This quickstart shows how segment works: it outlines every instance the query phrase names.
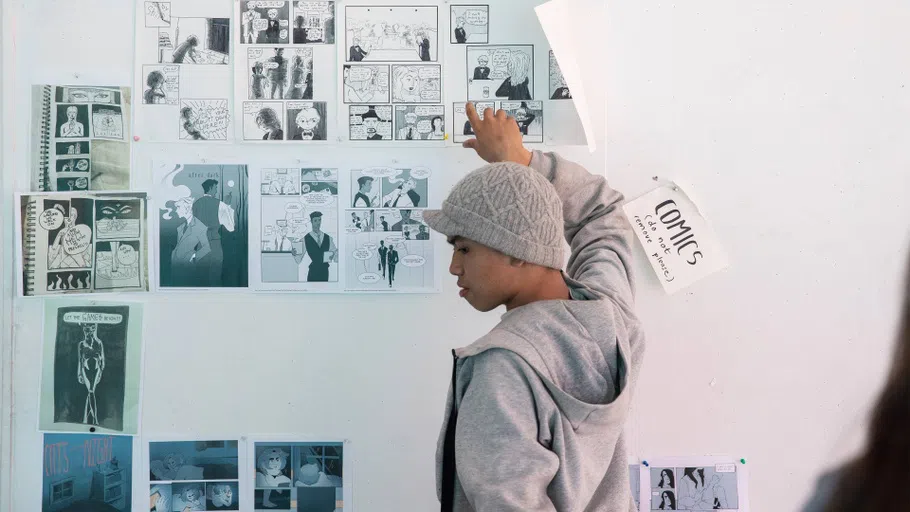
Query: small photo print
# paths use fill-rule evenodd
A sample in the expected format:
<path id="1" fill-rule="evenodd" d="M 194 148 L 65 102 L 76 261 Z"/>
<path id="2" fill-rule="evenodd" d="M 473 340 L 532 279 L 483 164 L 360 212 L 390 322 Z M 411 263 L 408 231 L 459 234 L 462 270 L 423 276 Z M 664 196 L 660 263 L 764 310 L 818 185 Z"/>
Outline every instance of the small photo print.
<path id="1" fill-rule="evenodd" d="M 145 1 L 144 6 L 145 26 L 150 28 L 153 27 L 166 27 L 170 25 L 171 17 L 171 2 Z"/>
<path id="2" fill-rule="evenodd" d="M 543 102 L 539 101 L 532 101 L 512 102 L 502 101 L 501 107 L 508 115 L 514 118 L 519 126 L 524 141 L 530 143 L 542 143 L 544 136 L 544 129 L 543 125 L 544 119 L 543 106 Z"/>
<path id="3" fill-rule="evenodd" d="M 179 101 L 179 66 L 175 65 L 143 65 L 143 75 L 145 78 L 145 85 L 142 100 L 143 104 L 152 105 L 178 105 Z"/>
<path id="4" fill-rule="evenodd" d="M 457 102 L 453 104 L 453 142 L 460 143 L 471 138 L 475 135 L 472 127 L 466 113 L 466 102 Z M 495 109 L 495 102 L 474 102 L 474 106 L 480 119 L 482 120 L 486 109 Z"/>
<path id="5" fill-rule="evenodd" d="M 392 105 L 371 105 L 367 106 L 353 105 L 349 107 L 349 132 L 350 140 L 392 140 Z"/>
<path id="6" fill-rule="evenodd" d="M 293 44 L 335 44 L 335 1 L 305 0 L 294 1 L 293 38 Z"/>
<path id="7" fill-rule="evenodd" d="M 392 103 L 438 103 L 441 99 L 441 65 L 392 65 L 393 84 L 392 89 Z"/>
<path id="8" fill-rule="evenodd" d="M 287 103 L 287 132 L 288 140 L 297 141 L 323 141 L 327 140 L 326 102 L 296 102 L 292 101 Z"/>
<path id="9" fill-rule="evenodd" d="M 90 137 L 89 126 L 89 105 L 83 104 L 57 104 L 57 136 L 60 138 L 85 138 Z"/>
<path id="10" fill-rule="evenodd" d="M 445 129 L 445 107 L 441 105 L 395 105 L 395 139 L 400 141 L 423 140 L 445 140 L 446 136 Z"/>
<path id="11" fill-rule="evenodd" d="M 124 130 L 121 106 L 117 105 L 106 105 L 92 104 L 92 126 L 93 136 L 96 138 L 120 140 L 124 140 Z"/>
<path id="12" fill-rule="evenodd" d="M 42 512 L 92 511 L 125 512 L 132 510 L 133 456 L 132 437 L 118 435 L 74 434 L 44 434 L 43 451 Z"/>
<path id="13" fill-rule="evenodd" d="M 258 442 L 254 444 L 255 483 L 254 500 L 255 510 L 271 510 L 318 511 L 333 512 L 345 509 L 344 497 L 347 484 L 344 478 L 344 445 L 339 442 Z"/>
<path id="14" fill-rule="evenodd" d="M 290 2 L 278 0 L 252 0 L 240 2 L 241 44 L 290 44 Z"/>
<path id="15" fill-rule="evenodd" d="M 258 140 L 279 141 L 284 140 L 284 130 L 283 126 L 284 114 L 284 103 L 279 101 L 245 101 L 243 105 L 243 139 L 248 140 Z"/>
<path id="16" fill-rule="evenodd" d="M 86 173 L 90 172 L 90 159 L 87 157 L 75 158 L 57 158 L 56 165 L 57 173 Z"/>
<path id="17" fill-rule="evenodd" d="M 489 41 L 489 5 L 452 5 L 450 10 L 451 14 L 451 20 L 450 24 L 452 31 L 450 41 L 453 44 L 487 44 Z"/>
<path id="18" fill-rule="evenodd" d="M 180 111 L 179 116 L 180 140 L 217 140 L 222 141 L 227 140 L 227 135 L 230 118 L 227 99 L 189 99 L 180 101 Z"/>

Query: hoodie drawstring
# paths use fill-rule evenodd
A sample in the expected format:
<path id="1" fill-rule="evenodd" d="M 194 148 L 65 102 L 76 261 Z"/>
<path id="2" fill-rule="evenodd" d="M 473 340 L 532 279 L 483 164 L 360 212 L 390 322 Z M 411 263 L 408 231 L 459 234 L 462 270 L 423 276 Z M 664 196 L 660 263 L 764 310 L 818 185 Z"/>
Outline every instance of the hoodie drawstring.
<path id="1" fill-rule="evenodd" d="M 452 404 L 446 430 L 443 449 L 441 493 L 441 512 L 452 512 L 454 508 L 455 476 L 456 475 L 455 460 L 455 434 L 457 419 L 457 407 L 455 402 L 456 384 L 456 374 L 457 358 L 454 348 L 452 351 L 453 360 L 452 379 Z"/>

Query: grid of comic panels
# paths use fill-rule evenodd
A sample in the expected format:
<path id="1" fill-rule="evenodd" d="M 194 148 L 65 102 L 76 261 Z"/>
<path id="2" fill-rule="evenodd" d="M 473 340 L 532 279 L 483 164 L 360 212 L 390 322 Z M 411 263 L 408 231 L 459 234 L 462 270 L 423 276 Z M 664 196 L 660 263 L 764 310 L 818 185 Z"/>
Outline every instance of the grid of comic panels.
<path id="1" fill-rule="evenodd" d="M 737 475 L 733 464 L 721 464 L 714 466 L 684 467 L 651 467 L 650 472 L 650 510 L 678 510 L 701 511 L 738 509 Z"/>
<path id="2" fill-rule="evenodd" d="M 150 510 L 158 512 L 171 511 L 177 512 L 217 510 L 239 510 L 238 440 L 214 440 L 210 441 L 166 441 L 149 443 L 150 493 Z"/>
<path id="3" fill-rule="evenodd" d="M 343 510 L 343 443 L 279 442 L 257 442 L 254 447 L 255 453 L 255 485 L 254 498 L 255 510 L 292 510 L 302 512 L 333 512 Z"/>
<path id="4" fill-rule="evenodd" d="M 415 288 L 432 288 L 434 279 L 432 242 L 422 212 L 427 206 L 429 168 L 394 169 L 383 166 L 352 170 L 350 207 L 343 216 L 346 238 L 345 248 L 349 262 L 346 266 L 346 288 L 369 290 Z"/>

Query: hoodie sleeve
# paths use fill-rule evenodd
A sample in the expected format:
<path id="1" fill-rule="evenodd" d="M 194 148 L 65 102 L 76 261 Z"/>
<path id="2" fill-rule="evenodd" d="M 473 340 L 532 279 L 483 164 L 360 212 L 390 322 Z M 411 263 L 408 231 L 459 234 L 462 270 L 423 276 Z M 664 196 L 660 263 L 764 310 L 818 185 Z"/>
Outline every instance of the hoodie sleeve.
<path id="1" fill-rule="evenodd" d="M 474 365 L 470 382 L 460 404 L 455 443 L 456 463 L 458 478 L 469 502 L 476 512 L 547 512 L 556 510 L 547 493 L 547 489 L 558 471 L 558 456 L 539 442 L 537 407 L 527 376 L 534 374 L 533 369 L 516 355 L 506 350 L 494 349 L 472 357 Z"/>
<path id="2" fill-rule="evenodd" d="M 530 167 L 538 171 L 552 183 L 562 201 L 566 240 L 572 249 L 566 272 L 569 277 L 582 283 L 594 290 L 631 305 L 634 291 L 631 273 L 631 228 L 621 210 L 623 195 L 610 187 L 604 177 L 592 174 L 578 164 L 566 160 L 556 154 L 533 151 Z"/>

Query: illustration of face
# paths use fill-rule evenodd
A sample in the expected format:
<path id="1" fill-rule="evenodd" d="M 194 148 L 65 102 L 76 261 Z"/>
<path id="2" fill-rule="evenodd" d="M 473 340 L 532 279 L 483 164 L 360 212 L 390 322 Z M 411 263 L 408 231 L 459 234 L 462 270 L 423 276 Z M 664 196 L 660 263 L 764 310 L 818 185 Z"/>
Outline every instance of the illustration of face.
<path id="1" fill-rule="evenodd" d="M 270 20 L 274 20 L 277 19 L 278 13 L 277 9 L 270 9 L 268 12 L 268 16 Z"/>
<path id="2" fill-rule="evenodd" d="M 176 457 L 172 454 L 170 454 L 165 457 L 164 463 L 166 468 L 170 471 L 174 471 L 175 472 L 181 468 L 180 464 Z"/>
<path id="3" fill-rule="evenodd" d="M 97 324 L 83 324 L 82 327 L 83 334 L 85 338 L 93 338 L 97 330 Z"/>
<path id="4" fill-rule="evenodd" d="M 365 193 L 363 194 L 369 193 L 372 189 L 373 180 L 371 179 L 367 179 L 361 184 L 360 189 L 361 193 Z"/>
<path id="5" fill-rule="evenodd" d="M 401 213 L 401 216 L 402 222 L 406 222 L 410 221 L 411 214 L 411 210 L 401 210 L 400 215 Z"/>
<path id="6" fill-rule="evenodd" d="M 273 51 L 275 51 L 275 55 L 278 57 L 282 57 L 284 49 L 282 48 L 277 48 Z"/>
<path id="7" fill-rule="evenodd" d="M 313 131 L 318 126 L 320 119 L 319 113 L 314 109 L 308 109 L 300 112 L 297 117 L 297 124 L 302 130 L 309 131 Z"/>
<path id="8" fill-rule="evenodd" d="M 70 215 L 66 218 L 65 219 L 65 223 L 66 227 L 72 227 L 75 225 L 77 217 L 77 212 L 75 208 L 71 208 L 70 211 Z"/>
<path id="9" fill-rule="evenodd" d="M 413 73 L 407 73 L 403 75 L 401 80 L 402 88 L 408 92 L 412 92 L 416 90 L 418 86 L 419 80 L 417 74 Z"/>
<path id="10" fill-rule="evenodd" d="M 72 122 L 76 120 L 77 114 L 77 109 L 75 106 L 71 106 L 67 108 L 66 112 L 68 120 L 68 121 Z"/>
<path id="11" fill-rule="evenodd" d="M 253 11 L 256 7 L 256 3 L 252 1 L 251 1 L 246 4 L 248 11 Z"/>
<path id="12" fill-rule="evenodd" d="M 222 506 L 220 507 L 228 506 L 232 504 L 232 490 L 230 486 L 225 485 L 217 486 L 217 484 L 213 490 L 213 503 L 217 506 Z"/>
<path id="13" fill-rule="evenodd" d="M 405 192 L 412 190 L 416 187 L 416 182 L 413 178 L 409 178 L 403 183 L 402 190 Z"/>
<path id="14" fill-rule="evenodd" d="M 478 59 L 478 64 L 482 67 L 486 67 L 488 62 L 488 57 L 485 55 L 481 55 Z"/>
<path id="15" fill-rule="evenodd" d="M 366 128 L 369 135 L 373 135 L 376 134 L 379 120 L 375 118 L 368 118 L 363 120 L 363 124 Z"/>
<path id="16" fill-rule="evenodd" d="M 312 225 L 313 231 L 319 231 L 321 227 L 321 223 L 322 217 L 320 216 L 316 216 L 311 219 L 311 223 Z"/>
<path id="17" fill-rule="evenodd" d="M 518 121 L 523 121 L 528 119 L 528 115 L 527 110 L 523 108 L 519 108 L 515 113 L 515 119 Z"/>
<path id="18" fill-rule="evenodd" d="M 463 28 L 465 24 L 465 19 L 463 18 L 458 18 L 456 22 L 458 28 Z"/>
<path id="19" fill-rule="evenodd" d="M 200 505 L 200 494 L 198 489 L 186 489 L 183 494 L 184 503 L 192 505 Z"/>

